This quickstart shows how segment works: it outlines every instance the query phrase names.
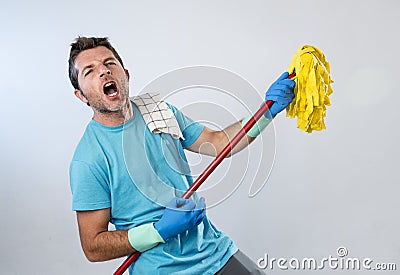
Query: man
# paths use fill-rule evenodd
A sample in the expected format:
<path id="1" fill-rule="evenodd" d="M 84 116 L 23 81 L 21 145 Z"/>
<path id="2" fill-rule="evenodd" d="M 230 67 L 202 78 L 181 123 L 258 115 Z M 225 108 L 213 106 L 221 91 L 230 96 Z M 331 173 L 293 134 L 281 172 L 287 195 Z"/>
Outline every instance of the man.
<path id="1" fill-rule="evenodd" d="M 236 248 L 232 240 L 224 233 L 217 229 L 205 215 L 205 198 L 180 199 L 177 190 L 185 190 L 193 182 L 190 175 L 172 167 L 174 163 L 185 171 L 189 170 L 183 149 L 198 152 L 209 155 L 216 155 L 241 128 L 243 122 L 238 122 L 221 131 L 214 131 L 188 118 L 173 106 L 160 101 L 166 107 L 163 111 L 171 112 L 170 122 L 178 125 L 178 137 L 167 131 L 155 134 L 150 131 L 139 105 L 129 98 L 129 72 L 124 66 L 121 58 L 106 38 L 95 38 L 79 37 L 71 46 L 69 62 L 69 76 L 74 89 L 75 96 L 93 109 L 93 118 L 89 123 L 77 147 L 70 166 L 70 181 L 73 198 L 73 210 L 76 211 L 82 248 L 89 261 L 104 261 L 129 255 L 137 251 L 142 254 L 130 268 L 130 273 L 144 274 L 261 274 L 253 262 Z M 286 79 L 288 74 L 284 73 L 267 91 L 266 98 L 275 101 L 270 110 L 238 145 L 232 153 L 238 152 L 246 146 L 268 125 L 269 121 L 287 106 L 293 98 L 294 81 Z M 142 191 L 143 186 L 153 191 L 152 195 Z M 116 230 L 108 231 L 109 222 L 115 225 Z M 166 140 L 168 150 L 161 148 Z M 164 193 L 159 186 L 167 188 Z"/>

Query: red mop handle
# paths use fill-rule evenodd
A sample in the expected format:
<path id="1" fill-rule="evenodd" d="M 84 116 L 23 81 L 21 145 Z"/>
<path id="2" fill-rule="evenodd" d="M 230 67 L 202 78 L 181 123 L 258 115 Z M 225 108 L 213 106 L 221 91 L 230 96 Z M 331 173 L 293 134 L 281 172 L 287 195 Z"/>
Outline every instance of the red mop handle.
<path id="1" fill-rule="evenodd" d="M 222 161 L 233 149 L 246 134 L 254 125 L 261 117 L 272 105 L 275 102 L 269 100 L 263 103 L 257 112 L 255 113 L 243 127 L 233 138 L 217 156 L 207 167 L 202 173 L 182 196 L 182 198 L 186 199 L 190 198 L 193 194 Z M 140 256 L 140 252 L 135 252 L 126 259 L 119 268 L 115 271 L 114 275 L 122 275 L 135 260 Z M 287 77 L 290 79 L 295 76 L 294 72 Z"/>

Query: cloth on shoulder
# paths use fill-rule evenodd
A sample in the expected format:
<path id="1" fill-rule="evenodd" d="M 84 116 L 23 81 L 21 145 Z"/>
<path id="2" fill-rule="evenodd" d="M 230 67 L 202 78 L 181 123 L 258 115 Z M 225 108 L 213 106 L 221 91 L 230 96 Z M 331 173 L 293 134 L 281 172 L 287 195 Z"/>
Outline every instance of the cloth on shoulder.
<path id="1" fill-rule="evenodd" d="M 171 135 L 175 140 L 180 138 L 184 140 L 184 138 L 177 121 L 172 111 L 162 99 L 160 94 L 155 94 L 145 93 L 145 94 L 136 96 L 131 98 L 140 111 L 147 126 L 151 132 L 155 134 L 162 133 L 167 133 Z"/>

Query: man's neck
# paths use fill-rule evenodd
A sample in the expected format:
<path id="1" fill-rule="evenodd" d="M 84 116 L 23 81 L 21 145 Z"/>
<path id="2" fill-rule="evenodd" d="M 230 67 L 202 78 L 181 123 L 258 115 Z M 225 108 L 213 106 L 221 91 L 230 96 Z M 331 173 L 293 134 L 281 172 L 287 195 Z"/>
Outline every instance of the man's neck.
<path id="1" fill-rule="evenodd" d="M 121 110 L 116 112 L 102 113 L 98 112 L 94 112 L 93 120 L 103 125 L 111 127 L 121 125 L 133 117 L 133 110 L 131 101 L 129 100 L 128 99 L 126 106 Z"/>

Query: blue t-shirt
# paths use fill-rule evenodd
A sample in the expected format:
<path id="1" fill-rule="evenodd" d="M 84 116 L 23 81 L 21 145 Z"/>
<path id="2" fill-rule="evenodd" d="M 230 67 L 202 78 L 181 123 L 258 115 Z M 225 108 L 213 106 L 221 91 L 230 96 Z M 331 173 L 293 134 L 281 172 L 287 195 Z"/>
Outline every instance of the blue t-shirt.
<path id="1" fill-rule="evenodd" d="M 73 198 L 72 207 L 74 211 L 96 210 L 107 208 L 111 209 L 110 222 L 114 224 L 117 229 L 127 229 L 147 223 L 158 221 L 162 216 L 165 204 L 175 196 L 179 197 L 193 182 L 183 149 L 196 141 L 204 127 L 184 115 L 172 105 L 168 105 L 173 112 L 185 139 L 174 139 L 168 134 L 152 134 L 147 127 L 136 105 L 132 103 L 134 112 L 133 117 L 122 125 L 114 127 L 107 127 L 92 120 L 88 125 L 82 138 L 77 147 L 70 166 L 70 181 Z M 136 274 L 213 274 L 222 268 L 228 260 L 237 250 L 232 240 L 224 233 L 218 230 L 206 216 L 201 224 L 142 253 L 138 260 L 132 264 L 129 270 L 132 275 L 133 269 Z"/>

